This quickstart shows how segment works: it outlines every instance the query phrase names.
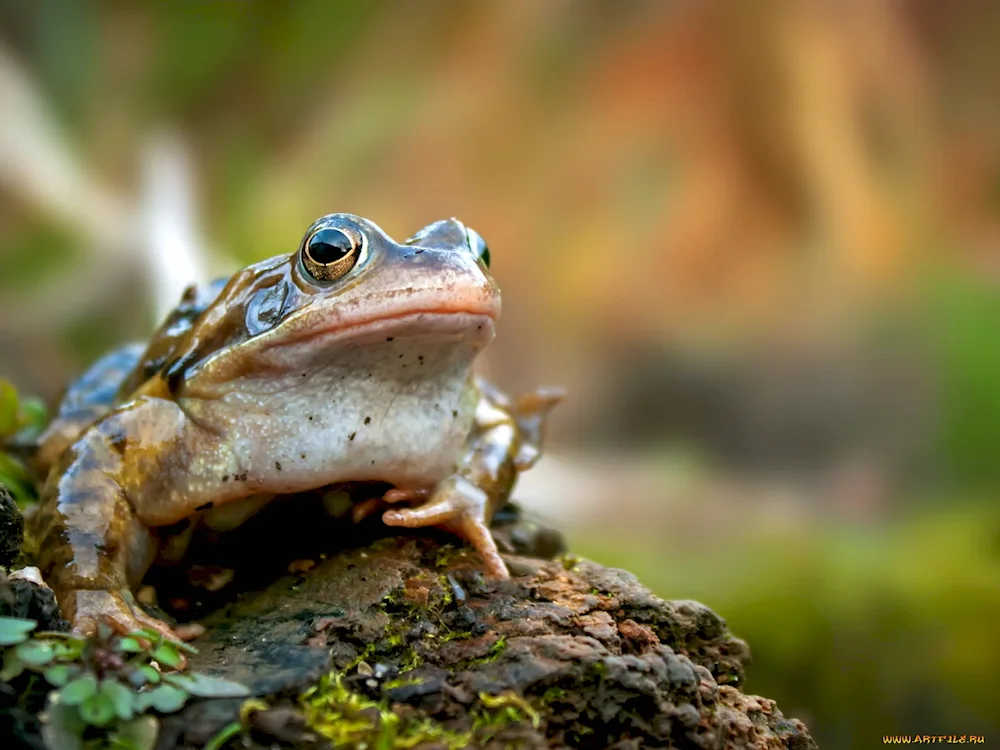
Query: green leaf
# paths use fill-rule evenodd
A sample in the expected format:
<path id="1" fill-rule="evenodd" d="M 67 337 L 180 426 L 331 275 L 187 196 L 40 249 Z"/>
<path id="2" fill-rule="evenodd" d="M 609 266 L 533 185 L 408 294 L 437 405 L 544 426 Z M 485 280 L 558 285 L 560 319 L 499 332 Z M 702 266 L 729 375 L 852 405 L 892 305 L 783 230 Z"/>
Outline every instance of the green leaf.
<path id="1" fill-rule="evenodd" d="M 63 661 L 73 661 L 77 659 L 81 656 L 84 645 L 82 639 L 73 639 L 53 644 L 54 653 L 56 660 Z"/>
<path id="2" fill-rule="evenodd" d="M 48 668 L 44 672 L 44 676 L 47 682 L 52 685 L 58 687 L 62 687 L 66 685 L 70 679 L 79 672 L 79 668 L 74 665 L 58 664 Z"/>
<path id="3" fill-rule="evenodd" d="M 35 639 L 21 643 L 15 647 L 15 653 L 18 659 L 22 661 L 25 665 L 32 667 L 37 667 L 44 666 L 52 662 L 54 655 L 53 645 L 47 642 Z"/>
<path id="4" fill-rule="evenodd" d="M 0 478 L 15 497 L 15 500 L 27 499 L 34 496 L 31 475 L 21 461 L 6 453 L 0 452 Z"/>
<path id="5" fill-rule="evenodd" d="M 3 661 L 3 666 L 0 670 L 0 682 L 8 682 L 22 673 L 27 668 L 12 652 L 8 652 Z"/>
<path id="6" fill-rule="evenodd" d="M 113 679 L 106 679 L 101 684 L 99 694 L 105 696 L 111 700 L 114 706 L 115 713 L 120 719 L 125 720 L 131 719 L 134 714 L 134 701 L 136 694 L 129 688 Z"/>
<path id="7" fill-rule="evenodd" d="M 186 692 L 174 686 L 163 684 L 148 692 L 139 694 L 135 704 L 142 710 L 151 707 L 162 713 L 171 713 L 180 709 L 187 700 L 188 696 Z"/>
<path id="8" fill-rule="evenodd" d="M 19 504 L 23 504 L 36 498 L 36 493 L 34 489 L 30 475 L 23 465 L 8 454 L 0 452 L 0 482 L 6 486 Z"/>
<path id="9" fill-rule="evenodd" d="M 12 384 L 5 379 L 0 379 L 0 437 L 5 437 L 16 431 L 18 424 L 18 395 L 16 390 Z"/>
<path id="10" fill-rule="evenodd" d="M 19 413 L 19 421 L 20 435 L 34 437 L 43 429 L 48 421 L 47 408 L 42 400 L 35 397 L 21 399 Z"/>
<path id="11" fill-rule="evenodd" d="M 150 642 L 152 644 L 157 645 L 164 640 L 163 634 L 151 628 L 143 628 L 131 632 L 129 635 L 138 639 Z"/>
<path id="12" fill-rule="evenodd" d="M 102 692 L 91 696 L 78 705 L 78 707 L 81 718 L 88 723 L 97 727 L 103 727 L 110 723 L 115 717 L 115 706 L 113 700 Z"/>
<path id="13" fill-rule="evenodd" d="M 164 680 L 184 690 L 193 696 L 208 698 L 241 697 L 249 695 L 249 690 L 244 685 L 221 678 L 213 677 L 199 673 L 190 673 L 186 674 L 173 674 L 165 676 Z"/>
<path id="14" fill-rule="evenodd" d="M 161 673 L 153 667 L 149 665 L 141 665 L 137 671 L 143 675 L 148 683 L 157 684 L 161 681 Z"/>
<path id="15" fill-rule="evenodd" d="M 129 636 L 121 638 L 118 642 L 118 648 L 122 651 L 128 653 L 140 653 L 146 650 L 136 638 Z"/>
<path id="16" fill-rule="evenodd" d="M 146 676 L 137 668 L 135 668 L 128 672 L 126 676 L 129 683 L 134 689 L 140 689 L 148 683 Z"/>
<path id="17" fill-rule="evenodd" d="M 96 678 L 93 674 L 87 673 L 75 679 L 59 690 L 59 694 L 61 703 L 72 706 L 80 704 L 95 694 L 97 690 L 97 682 Z"/>
<path id="18" fill-rule="evenodd" d="M 178 641 L 168 641 L 173 646 L 180 652 L 184 652 L 188 654 L 193 655 L 197 654 L 198 652 L 197 648 L 187 643 Z"/>
<path id="19" fill-rule="evenodd" d="M 233 722 L 223 728 L 204 746 L 203 750 L 220 750 L 228 741 L 234 737 L 241 731 L 242 727 L 241 722 Z"/>
<path id="20" fill-rule="evenodd" d="M 0 646 L 15 645 L 27 640 L 29 634 L 37 625 L 36 620 L 5 617 L 0 617 Z"/>
<path id="21" fill-rule="evenodd" d="M 162 665 L 165 665 L 172 668 L 177 668 L 184 662 L 173 643 L 165 642 L 155 648 L 151 653 L 151 658 L 155 660 Z"/>
<path id="22" fill-rule="evenodd" d="M 42 724 L 41 733 L 46 747 L 62 750 L 83 750 L 83 742 L 82 735 L 86 728 L 86 724 L 81 719 L 76 707 L 58 704 L 53 704 L 51 698 L 46 709 L 47 718 L 46 722 Z"/>
<path id="23" fill-rule="evenodd" d="M 122 723 L 109 738 L 112 748 L 124 750 L 154 750 L 159 730 L 159 722 L 154 716 L 145 715 L 136 717 L 130 721 Z"/>

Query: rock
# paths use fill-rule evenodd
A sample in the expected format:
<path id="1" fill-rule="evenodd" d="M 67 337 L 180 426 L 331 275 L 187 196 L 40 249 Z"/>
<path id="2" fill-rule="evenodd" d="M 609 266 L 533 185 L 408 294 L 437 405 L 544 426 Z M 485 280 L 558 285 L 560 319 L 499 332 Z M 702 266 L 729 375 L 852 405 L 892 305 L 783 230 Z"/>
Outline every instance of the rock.
<path id="1" fill-rule="evenodd" d="M 403 535 L 340 553 L 306 571 L 284 577 L 259 592 L 244 592 L 237 601 L 203 620 L 208 632 L 194 643 L 201 652 L 190 661 L 192 669 L 244 682 L 268 702 L 268 709 L 248 712 L 251 735 L 259 748 L 279 741 L 293 747 L 317 747 L 324 736 L 339 746 L 475 747 L 686 748 L 815 748 L 815 744 L 802 722 L 784 717 L 772 701 L 739 692 L 749 655 L 747 645 L 730 634 L 723 619 L 696 601 L 662 601 L 626 572 L 567 557 L 556 561 L 508 555 L 513 578 L 501 582 L 484 578 L 475 554 L 430 537 Z M 202 702 L 164 720 L 160 747 L 198 747 L 237 715 L 238 701 L 214 701 L 211 712 Z"/>
<path id="2" fill-rule="evenodd" d="M 0 567 L 8 568 L 14 564 L 19 556 L 24 537 L 24 519 L 11 494 L 4 485 L 0 483 Z"/>
<path id="3" fill-rule="evenodd" d="M 8 576 L 0 570 L 0 616 L 31 619 L 38 622 L 38 630 L 51 631 L 69 631 L 69 623 L 62 618 L 54 593 L 48 586 L 37 582 L 36 576 L 32 575 L 22 576 L 20 570 Z M 36 568 L 26 569 L 37 572 Z"/>
<path id="4" fill-rule="evenodd" d="M 52 590 L 42 583 L 41 577 L 36 568 L 26 568 L 7 576 L 0 569 L 0 616 L 35 619 L 40 630 L 68 630 L 68 624 L 62 618 Z M 6 488 L 0 483 L 0 568 L 9 568 L 18 560 L 24 538 L 24 519 L 19 508 Z"/>

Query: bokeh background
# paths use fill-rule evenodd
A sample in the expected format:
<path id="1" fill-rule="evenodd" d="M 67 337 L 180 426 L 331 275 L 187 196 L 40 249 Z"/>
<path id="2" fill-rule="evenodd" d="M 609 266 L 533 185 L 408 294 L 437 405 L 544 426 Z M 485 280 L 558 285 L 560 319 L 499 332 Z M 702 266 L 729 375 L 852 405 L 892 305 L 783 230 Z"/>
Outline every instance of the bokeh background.
<path id="1" fill-rule="evenodd" d="M 984 734 L 996 741 L 1000 727 L 1000 508 L 1000 10 L 997 2 L 912 0 L 537 2 L 96 2 L 3 0 L 0 10 L 0 370 L 25 392 L 50 398 L 92 358 L 115 343 L 144 336 L 187 281 L 295 248 L 305 227 L 324 212 L 351 211 L 371 218 L 400 240 L 432 220 L 457 215 L 487 239 L 506 306 L 499 333 L 483 369 L 507 390 L 562 383 L 572 395 L 553 421 L 550 456 L 522 479 L 521 496 L 533 513 L 565 530 L 575 552 L 633 571 L 665 598 L 697 598 L 720 612 L 755 652 L 746 689 L 777 699 L 784 712 L 806 720 L 825 749 L 881 745 L 883 734 Z"/>

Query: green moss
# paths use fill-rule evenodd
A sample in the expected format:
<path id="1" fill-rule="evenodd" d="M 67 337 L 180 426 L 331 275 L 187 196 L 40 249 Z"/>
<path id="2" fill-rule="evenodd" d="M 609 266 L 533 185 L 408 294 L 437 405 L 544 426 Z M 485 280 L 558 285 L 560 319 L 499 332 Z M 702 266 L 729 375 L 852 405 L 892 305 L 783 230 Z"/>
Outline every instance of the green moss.
<path id="1" fill-rule="evenodd" d="M 456 671 L 466 670 L 472 667 L 490 663 L 496 660 L 507 648 L 507 639 L 505 635 L 501 635 L 484 656 L 465 660 L 455 666 Z"/>
<path id="2" fill-rule="evenodd" d="M 422 658 L 415 648 L 411 647 L 404 653 L 404 657 L 399 668 L 402 673 L 410 672 L 420 666 L 423 662 Z"/>
<path id="3" fill-rule="evenodd" d="M 445 642 L 472 638 L 471 630 L 450 630 L 445 613 L 454 600 L 446 576 L 442 575 L 427 581 L 430 587 L 427 603 L 421 604 L 408 600 L 400 587 L 383 598 L 377 607 L 389 619 L 383 638 L 369 644 L 344 668 L 325 675 L 319 683 L 302 694 L 299 701 L 309 726 L 337 747 L 377 748 L 383 750 L 414 747 L 425 743 L 458 749 L 485 742 L 511 724 L 529 722 L 536 727 L 541 723 L 540 712 L 523 698 L 511 692 L 496 696 L 481 693 L 478 707 L 473 710 L 471 730 L 453 731 L 427 717 L 413 718 L 397 714 L 387 696 L 392 689 L 421 682 L 405 675 L 424 663 L 420 643 L 433 640 Z M 394 663 L 399 668 L 401 676 L 384 684 L 381 698 L 376 700 L 353 691 L 345 685 L 345 675 L 363 661 L 373 659 Z M 507 648 L 507 638 L 501 635 L 484 656 L 456 665 L 455 670 L 495 661 Z M 413 626 L 420 621 L 431 621 L 439 630 L 416 638 L 410 633 Z"/>
<path id="4" fill-rule="evenodd" d="M 434 557 L 434 567 L 441 568 L 449 567 L 458 557 L 462 556 L 463 552 L 455 546 L 450 544 L 443 544 L 437 548 Z"/>
<path id="5" fill-rule="evenodd" d="M 565 700 L 568 695 L 568 691 L 562 687 L 554 686 L 547 689 L 539 698 L 539 704 L 546 707 L 552 703 Z"/>
<path id="6" fill-rule="evenodd" d="M 301 696 L 300 701 L 308 726 L 332 742 L 335 747 L 358 745 L 364 742 L 378 739 L 382 731 L 379 718 L 384 712 L 384 707 L 344 687 L 341 673 L 334 673 L 323 677 L 319 683 Z"/>
<path id="7" fill-rule="evenodd" d="M 375 649 L 375 643 L 370 643 L 349 663 L 345 669 L 346 672 L 356 667 L 357 665 L 371 657 L 374 653 Z"/>
<path id="8" fill-rule="evenodd" d="M 384 637 L 378 642 L 367 647 L 366 654 L 347 666 L 354 667 L 360 660 L 376 653 L 382 658 L 395 662 L 402 672 L 412 671 L 423 663 L 423 659 L 416 645 L 408 634 L 413 625 L 420 621 L 429 621 L 437 627 L 437 633 L 424 633 L 421 640 L 437 640 L 444 642 L 467 639 L 472 637 L 471 631 L 450 629 L 443 614 L 455 601 L 445 574 L 428 580 L 429 590 L 427 604 L 421 604 L 408 600 L 402 588 L 396 589 L 385 596 L 378 605 L 389 621 Z"/>
<path id="9" fill-rule="evenodd" d="M 500 695 L 494 696 L 484 692 L 479 693 L 479 698 L 483 705 L 483 709 L 473 711 L 473 726 L 474 730 L 486 727 L 493 729 L 502 728 L 508 725 L 529 721 L 536 730 L 541 725 L 541 717 L 537 710 L 523 697 L 512 691 L 506 691 Z"/>
<path id="10" fill-rule="evenodd" d="M 488 663 L 496 660 L 499 656 L 507 648 L 507 640 L 506 635 L 501 635 L 491 648 L 486 657 L 484 657 L 482 663 Z"/>
<path id="11" fill-rule="evenodd" d="M 350 690 L 343 683 L 343 673 L 338 672 L 323 677 L 319 684 L 304 693 L 299 701 L 309 727 L 331 742 L 334 748 L 376 748 L 383 750 L 414 747 L 424 743 L 437 743 L 451 750 L 468 747 L 473 737 L 472 731 L 454 732 L 429 718 L 407 719 L 393 712 L 386 698 L 375 701 Z"/>
<path id="12" fill-rule="evenodd" d="M 472 637 L 471 631 L 451 631 L 441 636 L 438 636 L 439 640 L 445 642 L 459 640 L 466 640 Z"/>
<path id="13" fill-rule="evenodd" d="M 387 692 L 402 687 L 411 686 L 423 684 L 425 678 L 417 677 L 400 677 L 393 680 L 390 680 L 384 683 L 383 690 Z"/>
<path id="14" fill-rule="evenodd" d="M 575 572 L 577 568 L 582 561 L 582 558 L 569 553 L 565 553 L 557 556 L 554 560 L 558 563 L 561 564 L 564 569 L 571 572 Z"/>

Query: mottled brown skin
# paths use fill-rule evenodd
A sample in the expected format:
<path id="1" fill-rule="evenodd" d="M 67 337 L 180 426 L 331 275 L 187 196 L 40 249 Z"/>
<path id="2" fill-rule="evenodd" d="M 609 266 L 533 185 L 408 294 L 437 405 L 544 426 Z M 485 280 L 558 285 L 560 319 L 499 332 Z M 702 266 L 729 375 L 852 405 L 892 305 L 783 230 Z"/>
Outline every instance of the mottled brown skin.
<path id="1" fill-rule="evenodd" d="M 131 593 L 157 558 L 182 556 L 188 538 L 175 531 L 182 520 L 187 534 L 200 522 L 213 529 L 237 525 L 273 498 L 341 482 L 383 481 L 395 486 L 378 505 L 359 509 L 359 514 L 382 508 L 387 525 L 444 528 L 467 540 L 480 552 L 490 575 L 508 574 L 487 527 L 493 512 L 505 502 L 519 473 L 537 460 L 545 415 L 561 394 L 542 390 L 514 402 L 470 374 L 475 355 L 489 343 L 500 307 L 498 289 L 487 273 L 482 239 L 454 219 L 431 225 L 403 244 L 396 244 L 373 223 L 342 213 L 317 220 L 296 252 L 249 266 L 222 286 L 190 290 L 142 353 L 131 349 L 131 368 L 110 356 L 96 365 L 85 386 L 72 389 L 38 451 L 37 466 L 49 474 L 34 521 L 40 567 L 76 630 L 88 633 L 102 620 L 123 631 L 150 626 L 174 638 L 171 628 L 140 610 Z M 331 237 L 349 239 L 350 250 L 336 264 L 316 265 Z"/>

